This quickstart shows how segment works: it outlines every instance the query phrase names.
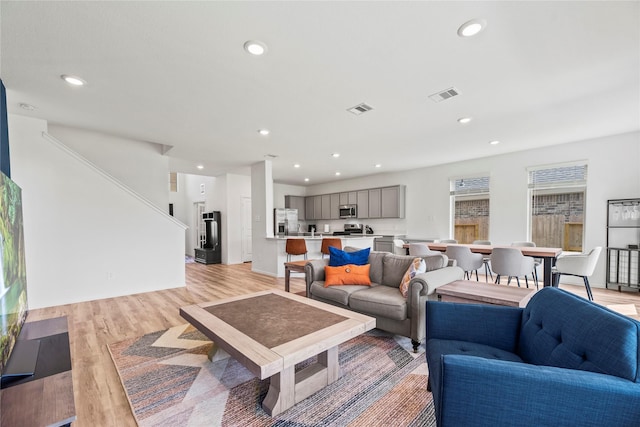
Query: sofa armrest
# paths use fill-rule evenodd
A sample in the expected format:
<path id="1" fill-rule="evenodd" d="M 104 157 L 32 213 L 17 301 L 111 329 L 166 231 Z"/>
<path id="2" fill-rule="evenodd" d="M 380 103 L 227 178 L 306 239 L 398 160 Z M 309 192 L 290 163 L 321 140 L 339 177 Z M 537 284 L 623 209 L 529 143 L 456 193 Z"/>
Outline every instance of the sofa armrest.
<path id="1" fill-rule="evenodd" d="M 471 425 L 515 426 L 519 425 L 556 426 L 636 426 L 640 417 L 640 385 L 618 377 L 586 371 L 534 365 L 460 355 L 445 355 L 442 359 L 442 381 L 439 388 L 441 398 L 436 411 L 439 416 L 441 427 Z M 472 391 L 473 399 L 468 398 Z"/>
<path id="2" fill-rule="evenodd" d="M 464 272 L 460 267 L 445 267 L 419 274 L 412 279 L 409 286 L 411 291 L 411 289 L 414 285 L 414 283 L 419 285 L 415 288 L 419 290 L 421 296 L 429 295 L 433 294 L 438 287 L 459 280 L 463 280 Z"/>
<path id="3" fill-rule="evenodd" d="M 426 302 L 426 336 L 427 346 L 430 339 L 436 339 L 464 341 L 487 345 L 511 352 L 515 352 L 518 344 L 523 308 L 513 307 L 430 301 Z"/>
<path id="4" fill-rule="evenodd" d="M 324 259 L 319 259 L 311 260 L 306 263 L 304 268 L 305 272 L 305 279 L 307 296 L 311 296 L 310 289 L 311 284 L 315 281 L 325 281 L 325 272 L 324 267 L 329 264 L 329 257 Z"/>

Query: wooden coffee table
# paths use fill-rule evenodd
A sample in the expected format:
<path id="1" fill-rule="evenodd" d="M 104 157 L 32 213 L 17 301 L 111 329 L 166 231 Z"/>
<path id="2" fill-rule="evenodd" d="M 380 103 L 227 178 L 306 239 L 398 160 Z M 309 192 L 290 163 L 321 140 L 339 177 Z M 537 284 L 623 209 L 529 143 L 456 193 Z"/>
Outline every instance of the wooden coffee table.
<path id="1" fill-rule="evenodd" d="M 522 288 L 514 286 L 508 286 L 493 284 L 489 284 L 475 281 L 459 280 L 442 286 L 436 289 L 438 300 L 448 302 L 456 302 L 500 305 L 518 307 L 524 307 L 536 291 L 536 289 Z"/>
<path id="2" fill-rule="evenodd" d="M 184 307 L 180 309 L 180 315 L 214 342 L 214 347 L 219 346 L 261 379 L 270 378 L 269 390 L 262 404 L 263 408 L 269 415 L 276 416 L 339 378 L 338 345 L 375 327 L 377 323 L 374 318 L 286 292 L 272 290 Z M 317 355 L 317 362 L 295 373 L 295 365 Z"/>

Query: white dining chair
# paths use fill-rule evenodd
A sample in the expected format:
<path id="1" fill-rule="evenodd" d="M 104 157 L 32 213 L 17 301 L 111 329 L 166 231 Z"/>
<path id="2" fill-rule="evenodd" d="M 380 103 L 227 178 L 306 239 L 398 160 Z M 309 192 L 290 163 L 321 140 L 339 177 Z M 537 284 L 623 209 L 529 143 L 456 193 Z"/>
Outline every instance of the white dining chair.
<path id="1" fill-rule="evenodd" d="M 561 255 L 556 261 L 556 265 L 552 268 L 553 286 L 558 287 L 561 274 L 570 275 L 584 278 L 583 279 L 587 295 L 589 300 L 594 300 L 588 279 L 593 273 L 597 264 L 598 259 L 603 247 L 594 247 L 589 253 Z"/>
<path id="2" fill-rule="evenodd" d="M 534 263 L 533 276 L 536 284 L 536 288 L 538 288 L 538 277 L 537 270 L 538 266 L 542 265 L 543 261 L 542 258 L 535 258 L 534 256 Z M 511 243 L 511 246 L 518 247 L 536 247 L 536 243 L 531 241 L 517 241 Z"/>
<path id="3" fill-rule="evenodd" d="M 431 250 L 426 243 L 409 243 L 409 255 L 419 257 L 438 255 L 442 252 Z"/>
<path id="4" fill-rule="evenodd" d="M 393 242 L 393 253 L 395 254 L 402 255 L 406 255 L 408 251 L 404 247 L 405 242 L 401 239 L 394 239 Z"/>
<path id="5" fill-rule="evenodd" d="M 485 281 L 488 282 L 488 277 L 490 276 L 493 282 L 493 275 L 490 266 L 490 256 L 486 256 L 483 256 L 483 261 L 485 272 Z M 487 245 L 491 246 L 492 244 L 490 240 L 476 240 L 472 243 L 475 245 Z"/>
<path id="6" fill-rule="evenodd" d="M 509 285 L 512 278 L 515 277 L 520 288 L 519 276 L 525 278 L 527 288 L 529 287 L 527 275 L 533 272 L 534 262 L 533 257 L 524 256 L 520 249 L 508 247 L 500 247 L 498 248 L 493 248 L 491 256 L 491 263 L 493 271 L 496 275 L 496 284 L 500 283 L 501 276 L 507 276 L 508 280 L 507 285 Z"/>
<path id="7" fill-rule="evenodd" d="M 483 266 L 483 254 L 472 253 L 469 247 L 458 245 L 448 245 L 445 253 L 449 259 L 453 259 L 456 260 L 456 265 L 464 270 L 466 279 L 471 281 L 471 273 L 475 270 L 476 278 L 476 282 L 478 279 L 478 274 L 477 270 Z"/>

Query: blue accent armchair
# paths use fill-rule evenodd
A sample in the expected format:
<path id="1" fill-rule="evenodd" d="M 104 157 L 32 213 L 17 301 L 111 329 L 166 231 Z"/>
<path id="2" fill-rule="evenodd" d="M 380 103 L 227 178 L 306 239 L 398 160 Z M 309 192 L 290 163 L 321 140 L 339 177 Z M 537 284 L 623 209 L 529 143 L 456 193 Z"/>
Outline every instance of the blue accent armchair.
<path id="1" fill-rule="evenodd" d="M 549 287 L 536 292 L 525 308 L 464 304 L 428 301 L 426 309 L 426 356 L 429 369 L 429 382 L 433 396 L 438 427 L 492 426 L 640 426 L 640 323 L 560 289 Z"/>

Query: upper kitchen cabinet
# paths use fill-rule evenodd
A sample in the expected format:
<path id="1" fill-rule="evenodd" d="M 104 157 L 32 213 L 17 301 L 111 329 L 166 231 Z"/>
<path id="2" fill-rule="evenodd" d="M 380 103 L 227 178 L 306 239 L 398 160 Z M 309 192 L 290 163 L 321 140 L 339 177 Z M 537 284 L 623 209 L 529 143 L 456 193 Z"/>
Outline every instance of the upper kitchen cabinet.
<path id="1" fill-rule="evenodd" d="M 321 219 L 326 220 L 327 220 L 331 219 L 331 195 L 327 194 L 321 196 Z"/>
<path id="2" fill-rule="evenodd" d="M 306 219 L 306 208 L 305 197 L 300 196 L 296 196 L 286 195 L 285 198 L 285 208 L 296 209 L 298 210 L 298 220 L 301 221 Z"/>
<path id="3" fill-rule="evenodd" d="M 375 189 L 371 189 L 367 191 L 369 192 L 368 218 L 381 218 L 381 191 L 380 187 Z"/>
<path id="4" fill-rule="evenodd" d="M 382 218 L 404 218 L 405 214 L 405 186 L 394 186 L 392 187 L 381 188 L 380 212 Z"/>
<path id="5" fill-rule="evenodd" d="M 405 212 L 405 186 L 391 186 L 393 187 L 376 188 L 357 192 L 358 218 L 404 218 Z"/>
<path id="6" fill-rule="evenodd" d="M 361 190 L 357 192 L 357 201 L 356 199 L 357 207 L 357 218 L 369 218 L 369 190 Z"/>
<path id="7" fill-rule="evenodd" d="M 310 220 L 314 220 L 316 219 L 314 206 L 315 197 L 309 196 L 311 197 L 305 197 L 305 219 Z"/>
<path id="8" fill-rule="evenodd" d="M 315 214 L 314 219 L 322 219 L 323 217 L 322 204 L 322 197 L 324 196 L 316 195 L 318 196 L 313 196 L 314 202 L 314 210 Z"/>
<path id="9" fill-rule="evenodd" d="M 357 204 L 357 194 L 356 190 L 351 192 L 339 193 L 339 204 L 342 205 L 350 205 Z"/>
<path id="10" fill-rule="evenodd" d="M 340 200 L 340 194 L 336 193 L 330 195 L 330 219 L 340 219 L 339 205 L 340 206 L 341 205 Z"/>

